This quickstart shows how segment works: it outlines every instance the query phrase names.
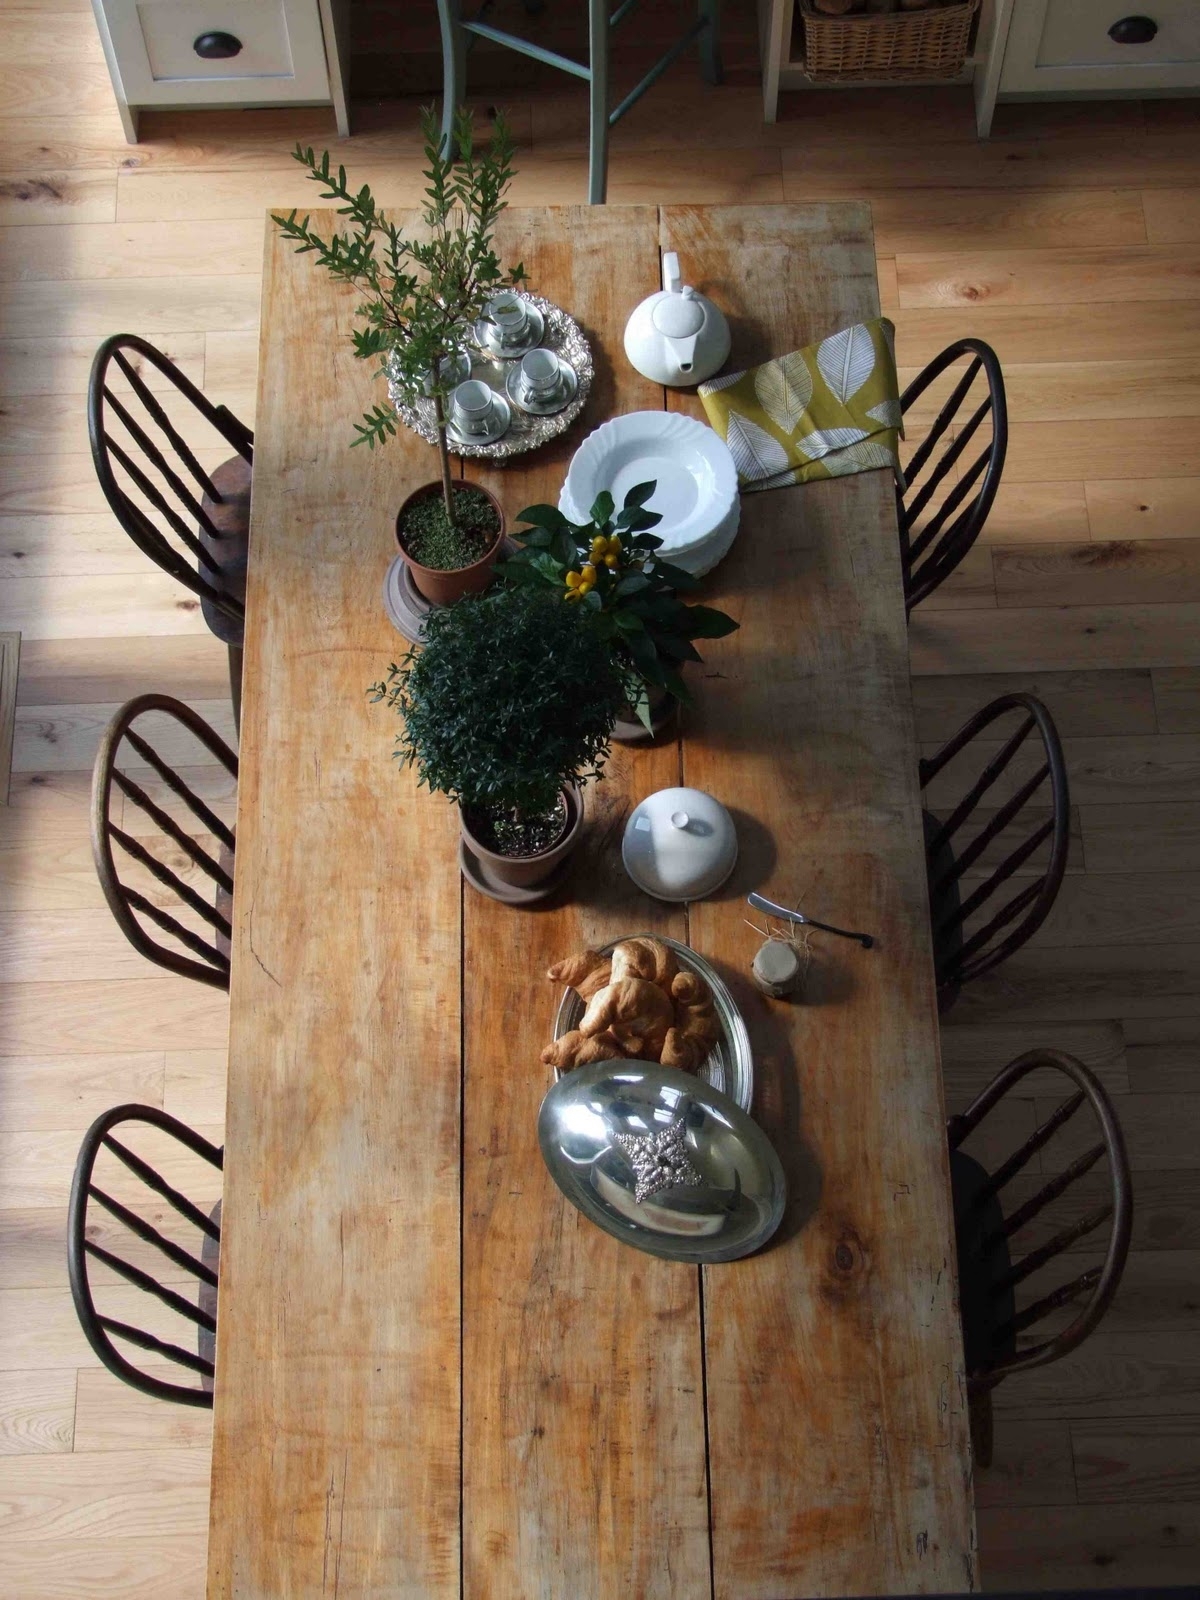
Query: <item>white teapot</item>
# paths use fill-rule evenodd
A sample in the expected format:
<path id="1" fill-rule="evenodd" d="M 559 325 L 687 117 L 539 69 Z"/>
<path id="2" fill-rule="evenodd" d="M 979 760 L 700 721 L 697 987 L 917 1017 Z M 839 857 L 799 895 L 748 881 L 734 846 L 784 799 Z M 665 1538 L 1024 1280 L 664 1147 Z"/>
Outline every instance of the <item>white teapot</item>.
<path id="1" fill-rule="evenodd" d="M 674 252 L 663 253 L 663 289 L 639 303 L 629 319 L 624 334 L 625 353 L 635 369 L 652 381 L 668 386 L 688 386 L 697 384 L 716 373 L 728 358 L 731 343 L 728 322 L 717 306 L 690 287 L 682 286 L 678 255 Z"/>

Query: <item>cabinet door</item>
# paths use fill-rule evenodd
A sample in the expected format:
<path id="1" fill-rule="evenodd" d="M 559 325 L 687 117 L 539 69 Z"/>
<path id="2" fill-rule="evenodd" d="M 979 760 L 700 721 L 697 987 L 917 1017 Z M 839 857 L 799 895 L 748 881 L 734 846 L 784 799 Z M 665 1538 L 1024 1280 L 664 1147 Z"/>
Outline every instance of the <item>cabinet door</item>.
<path id="1" fill-rule="evenodd" d="M 1000 93 L 1021 93 L 1186 88 L 1200 85 L 1200 0 L 1016 0 L 1006 46 Z M 1120 43 L 1109 32 L 1120 21 L 1134 18 L 1151 25 L 1130 31 L 1152 35 L 1137 42 Z"/>
<path id="2" fill-rule="evenodd" d="M 109 30 L 125 100 L 135 106 L 192 105 L 230 103 L 248 104 L 330 99 L 318 0 L 98 0 Z M 236 54 L 211 53 L 232 49 L 236 42 Z M 214 42 L 212 35 L 229 36 Z"/>

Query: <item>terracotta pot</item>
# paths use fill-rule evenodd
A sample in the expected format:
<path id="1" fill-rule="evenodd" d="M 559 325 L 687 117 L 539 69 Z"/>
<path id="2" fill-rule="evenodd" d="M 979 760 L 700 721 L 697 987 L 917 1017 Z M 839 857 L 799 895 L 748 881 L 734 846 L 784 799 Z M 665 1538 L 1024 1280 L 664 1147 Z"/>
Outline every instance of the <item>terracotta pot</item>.
<path id="1" fill-rule="evenodd" d="M 556 845 L 537 856 L 513 857 L 498 854 L 483 846 L 471 831 L 466 818 L 460 810 L 460 825 L 467 847 L 490 876 L 516 888 L 529 888 L 541 882 L 553 874 L 579 842 L 583 823 L 583 807 L 581 793 L 577 786 L 569 785 L 562 790 L 567 806 L 566 830 Z"/>
<path id="2" fill-rule="evenodd" d="M 454 489 L 469 487 L 476 489 L 490 501 L 499 518 L 499 527 L 493 544 L 480 560 L 467 567 L 448 571 L 425 567 L 413 559 L 405 548 L 400 530 L 406 513 L 413 505 L 433 497 L 442 497 L 441 482 L 427 483 L 411 493 L 402 504 L 396 518 L 397 541 L 411 572 L 416 587 L 431 604 L 448 606 L 466 594 L 482 592 L 493 580 L 492 567 L 498 558 L 506 530 L 504 513 L 498 501 L 484 488 L 461 479 L 454 481 Z"/>

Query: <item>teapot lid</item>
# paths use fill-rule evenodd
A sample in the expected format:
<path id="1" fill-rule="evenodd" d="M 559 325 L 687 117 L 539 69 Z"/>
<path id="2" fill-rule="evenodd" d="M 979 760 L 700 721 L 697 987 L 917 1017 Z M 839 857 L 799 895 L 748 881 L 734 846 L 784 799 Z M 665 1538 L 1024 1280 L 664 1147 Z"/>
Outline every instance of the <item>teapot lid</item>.
<path id="1" fill-rule="evenodd" d="M 656 330 L 668 338 L 684 338 L 693 336 L 699 332 L 705 321 L 705 311 L 692 290 L 685 288 L 681 293 L 667 292 L 655 297 L 651 313 L 651 319 Z"/>
<path id="2" fill-rule="evenodd" d="M 736 830 L 728 810 L 710 794 L 693 788 L 677 787 L 656 791 L 640 803 L 629 818 L 622 842 L 622 859 L 628 874 L 639 887 L 657 898 L 675 902 L 698 900 L 715 891 L 730 875 L 738 854 Z"/>
<path id="3" fill-rule="evenodd" d="M 732 1260 L 755 1251 L 776 1231 L 783 1214 L 787 1187 L 779 1158 L 762 1129 L 725 1094 L 690 1074 L 652 1062 L 621 1060 L 598 1063 L 569 1072 L 546 1093 L 538 1119 L 539 1146 L 549 1171 L 564 1195 L 597 1225 L 621 1241 L 659 1257 L 692 1262 Z"/>

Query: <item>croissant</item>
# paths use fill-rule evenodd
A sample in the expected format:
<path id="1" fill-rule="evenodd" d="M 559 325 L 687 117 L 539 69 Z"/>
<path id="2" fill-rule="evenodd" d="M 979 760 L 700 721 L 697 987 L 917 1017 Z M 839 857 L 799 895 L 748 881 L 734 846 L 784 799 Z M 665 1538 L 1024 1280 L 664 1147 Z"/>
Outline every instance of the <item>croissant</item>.
<path id="1" fill-rule="evenodd" d="M 627 1054 L 620 1041 L 610 1032 L 606 1030 L 592 1037 L 585 1037 L 578 1029 L 570 1031 L 542 1051 L 541 1059 L 544 1065 L 568 1070 L 594 1062 L 626 1058 Z"/>
<path id="2" fill-rule="evenodd" d="M 679 972 L 678 964 L 672 951 L 661 941 L 649 936 L 642 936 L 621 941 L 612 952 L 612 978 L 614 982 L 630 978 L 646 980 L 666 990 Z"/>
<path id="3" fill-rule="evenodd" d="M 645 980 L 628 978 L 612 982 L 593 996 L 579 1025 L 580 1032 L 590 1038 L 608 1029 L 622 1045 L 625 1055 L 657 1060 L 668 1031 L 674 1023 L 674 1011 L 670 1000 L 661 988 Z"/>
<path id="4" fill-rule="evenodd" d="M 699 975 L 689 971 L 680 971 L 673 980 L 670 988 L 673 1001 L 674 1022 L 665 1039 L 661 1058 L 662 1064 L 693 1072 L 702 1064 L 719 1037 L 720 1028 L 709 986 Z"/>
<path id="5" fill-rule="evenodd" d="M 547 976 L 551 981 L 561 983 L 576 990 L 585 1001 L 611 980 L 611 961 L 599 952 L 588 950 L 557 963 L 548 970 Z"/>

